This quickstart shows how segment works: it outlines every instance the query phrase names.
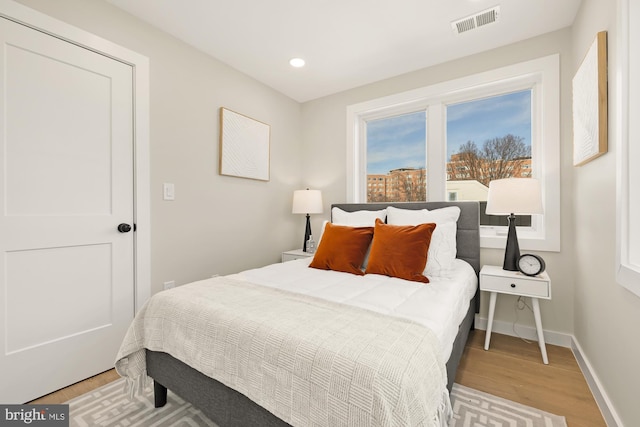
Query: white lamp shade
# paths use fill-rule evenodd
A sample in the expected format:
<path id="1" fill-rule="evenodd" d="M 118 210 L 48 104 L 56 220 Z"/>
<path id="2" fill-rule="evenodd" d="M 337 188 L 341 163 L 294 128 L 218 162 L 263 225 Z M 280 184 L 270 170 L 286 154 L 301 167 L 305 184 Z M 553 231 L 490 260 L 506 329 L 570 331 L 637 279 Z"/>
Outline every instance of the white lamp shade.
<path id="1" fill-rule="evenodd" d="M 529 178 L 506 178 L 489 182 L 489 190 L 487 199 L 486 214 L 492 215 L 525 214 L 543 214 L 543 209 L 540 183 L 537 179 Z"/>
<path id="2" fill-rule="evenodd" d="M 321 191 L 319 190 L 311 190 L 308 189 L 304 190 L 294 190 L 292 213 L 297 214 L 317 214 L 323 212 L 323 205 Z"/>

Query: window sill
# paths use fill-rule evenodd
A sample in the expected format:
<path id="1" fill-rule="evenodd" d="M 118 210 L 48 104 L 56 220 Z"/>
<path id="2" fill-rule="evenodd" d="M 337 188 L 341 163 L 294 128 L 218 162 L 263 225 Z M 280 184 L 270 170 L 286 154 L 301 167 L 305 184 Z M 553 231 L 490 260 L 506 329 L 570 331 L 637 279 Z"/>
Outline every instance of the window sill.
<path id="1" fill-rule="evenodd" d="M 524 236 L 518 236 L 518 242 L 520 251 L 535 251 L 560 252 L 560 243 L 559 238 L 555 239 L 550 238 L 530 237 Z M 494 236 L 483 235 L 481 231 L 480 244 L 481 248 L 503 249 L 504 250 L 506 246 L 506 236 Z"/>

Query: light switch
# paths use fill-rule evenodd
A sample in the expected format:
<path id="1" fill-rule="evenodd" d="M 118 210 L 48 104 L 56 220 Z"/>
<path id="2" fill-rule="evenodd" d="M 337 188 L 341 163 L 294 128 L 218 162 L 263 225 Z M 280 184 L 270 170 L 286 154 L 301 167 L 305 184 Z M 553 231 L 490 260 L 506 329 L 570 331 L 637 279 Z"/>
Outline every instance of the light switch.
<path id="1" fill-rule="evenodd" d="M 175 185 L 172 183 L 164 183 L 163 186 L 163 199 L 166 200 L 175 200 Z"/>

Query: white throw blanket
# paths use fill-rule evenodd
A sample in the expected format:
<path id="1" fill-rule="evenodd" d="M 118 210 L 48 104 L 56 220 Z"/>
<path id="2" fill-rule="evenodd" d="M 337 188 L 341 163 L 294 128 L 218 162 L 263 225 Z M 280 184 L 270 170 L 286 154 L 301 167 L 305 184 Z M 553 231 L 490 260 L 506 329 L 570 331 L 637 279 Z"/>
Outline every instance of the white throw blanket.
<path id="1" fill-rule="evenodd" d="M 446 371 L 440 355 L 437 339 L 432 331 L 414 322 L 332 302 L 223 277 L 217 277 L 159 293 L 152 297 L 136 316 L 126 335 L 117 357 L 116 368 L 119 374 L 128 378 L 130 386 L 141 383 L 146 376 L 145 349 L 165 352 L 203 373 L 238 391 L 293 426 L 447 426 L 450 415 Z"/>

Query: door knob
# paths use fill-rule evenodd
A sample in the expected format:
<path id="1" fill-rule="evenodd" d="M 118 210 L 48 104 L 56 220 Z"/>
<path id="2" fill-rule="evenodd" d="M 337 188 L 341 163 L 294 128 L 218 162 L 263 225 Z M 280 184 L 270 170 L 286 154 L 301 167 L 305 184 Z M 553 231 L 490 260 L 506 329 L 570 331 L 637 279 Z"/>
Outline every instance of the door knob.
<path id="1" fill-rule="evenodd" d="M 126 233 L 132 230 L 132 226 L 126 223 L 122 223 L 118 225 L 117 230 L 122 233 Z"/>

